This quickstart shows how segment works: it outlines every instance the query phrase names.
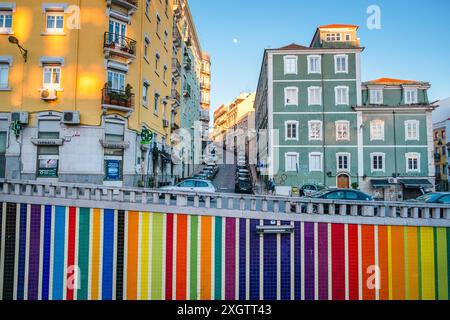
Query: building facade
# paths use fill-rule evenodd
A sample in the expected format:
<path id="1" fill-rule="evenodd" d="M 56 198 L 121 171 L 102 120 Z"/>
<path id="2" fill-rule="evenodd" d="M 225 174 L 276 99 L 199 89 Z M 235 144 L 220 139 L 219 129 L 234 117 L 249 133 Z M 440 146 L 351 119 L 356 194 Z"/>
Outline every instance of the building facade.
<path id="1" fill-rule="evenodd" d="M 358 27 L 351 25 L 326 25 L 318 28 L 309 47 L 292 44 L 282 48 L 265 50 L 255 103 L 256 129 L 267 134 L 258 134 L 258 166 L 261 173 L 268 178 L 273 178 L 278 186 L 299 186 L 310 183 L 342 188 L 359 188 L 368 192 L 374 192 L 373 185 L 379 180 L 389 179 L 384 185 L 398 184 L 400 189 L 395 192 L 395 198 L 402 197 L 406 187 L 430 187 L 434 174 L 434 166 L 429 165 L 429 160 L 432 156 L 431 123 L 431 110 L 425 93 L 429 85 L 424 83 L 401 81 L 393 86 L 383 83 L 361 83 L 361 55 L 363 51 L 357 33 Z M 382 95 L 386 90 L 386 99 L 372 105 L 367 97 L 376 93 Z M 389 159 L 395 153 L 398 157 L 393 167 L 386 168 L 381 159 Z M 371 139 L 370 128 L 373 123 L 378 123 L 378 139 Z M 405 126 L 410 130 L 417 129 L 413 138 L 405 139 Z M 392 194 L 388 192 L 376 196 L 390 198 Z M 382 164 L 378 167 L 371 166 L 372 160 Z M 411 161 L 413 169 L 406 169 Z"/>
<path id="2" fill-rule="evenodd" d="M 449 163 L 448 160 L 450 152 L 450 145 L 446 139 L 446 134 L 450 128 L 450 121 L 445 121 L 434 124 L 433 128 L 434 152 L 435 165 L 436 181 L 436 187 L 437 191 L 449 191 L 448 176 Z"/>
<path id="3" fill-rule="evenodd" d="M 8 179 L 41 179 L 65 182 L 117 185 L 135 185 L 156 186 L 174 182 L 178 169 L 172 158 L 171 132 L 180 125 L 181 117 L 177 117 L 176 88 L 182 84 L 173 81 L 173 60 L 177 58 L 173 40 L 174 10 L 179 8 L 176 1 L 97 0 L 55 2 L 18 0 L 14 2 L 0 2 L 0 9 L 7 22 L 0 30 L 2 85 L 0 92 L 0 128 L 4 143 L 4 166 L 1 170 Z M 141 139 L 143 132 L 150 133 L 151 138 Z M 17 47 L 16 42 L 28 52 L 23 57 L 24 50 Z M 9 129 L 13 126 L 20 128 L 14 132 Z"/>

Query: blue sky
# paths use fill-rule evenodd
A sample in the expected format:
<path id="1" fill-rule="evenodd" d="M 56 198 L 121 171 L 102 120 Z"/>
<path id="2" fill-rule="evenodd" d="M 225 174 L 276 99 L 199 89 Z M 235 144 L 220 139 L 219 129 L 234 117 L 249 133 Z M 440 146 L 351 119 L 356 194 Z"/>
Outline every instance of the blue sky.
<path id="1" fill-rule="evenodd" d="M 293 42 L 303 45 L 309 45 L 317 26 L 335 23 L 357 24 L 361 27 L 358 33 L 362 44 L 366 49 L 362 57 L 362 81 L 384 77 L 428 81 L 432 84 L 429 94 L 431 101 L 450 96 L 450 0 L 342 0 L 338 1 L 326 0 L 188 0 L 203 50 L 210 53 L 212 61 L 212 111 L 222 104 L 230 102 L 242 91 L 250 92 L 256 89 L 264 48 L 277 48 Z M 378 5 L 381 10 L 381 30 L 369 30 L 365 24 L 369 16 L 366 12 L 369 5 Z"/>

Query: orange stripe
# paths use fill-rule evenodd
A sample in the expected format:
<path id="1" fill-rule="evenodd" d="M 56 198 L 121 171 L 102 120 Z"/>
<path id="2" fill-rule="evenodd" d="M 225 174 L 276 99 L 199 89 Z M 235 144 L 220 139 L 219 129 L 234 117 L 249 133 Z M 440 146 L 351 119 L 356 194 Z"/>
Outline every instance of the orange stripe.
<path id="1" fill-rule="evenodd" d="M 404 226 L 392 226 L 391 230 L 392 262 L 392 296 L 393 300 L 405 300 L 405 265 L 404 242 Z"/>
<path id="2" fill-rule="evenodd" d="M 138 263 L 138 248 L 139 226 L 139 212 L 128 212 L 128 237 L 127 260 L 127 300 L 137 300 L 137 285 Z"/>
<path id="3" fill-rule="evenodd" d="M 380 277 L 381 286 L 379 292 L 379 300 L 389 300 L 389 285 L 388 250 L 388 241 L 387 226 L 378 226 L 378 260 L 381 274 Z"/>
<path id="4" fill-rule="evenodd" d="M 417 227 L 406 227 L 407 236 L 408 240 L 407 250 L 408 260 L 408 300 L 419 300 L 419 282 L 418 259 L 418 241 L 417 237 L 418 235 L 418 231 Z"/>
<path id="5" fill-rule="evenodd" d="M 201 238 L 202 242 L 201 247 L 201 285 L 200 300 L 211 300 L 211 244 L 211 240 L 212 217 L 202 217 L 201 224 Z"/>
<path id="6" fill-rule="evenodd" d="M 91 300 L 99 300 L 99 279 L 100 257 L 100 222 L 101 216 L 100 209 L 93 209 L 93 215 L 92 238 L 92 263 L 91 286 Z"/>
<path id="7" fill-rule="evenodd" d="M 178 215 L 177 220 L 177 251 L 176 283 L 176 300 L 186 300 L 187 282 L 187 274 L 186 276 L 187 268 L 187 215 Z"/>
<path id="8" fill-rule="evenodd" d="M 363 300 L 375 300 L 375 289 L 370 289 L 368 284 L 369 278 L 373 277 L 373 271 L 369 268 L 375 265 L 375 247 L 374 230 L 374 226 L 366 225 L 362 225 L 361 228 L 362 254 L 362 272 L 363 278 L 362 282 L 363 292 Z M 375 285 L 371 280 L 369 284 Z"/>

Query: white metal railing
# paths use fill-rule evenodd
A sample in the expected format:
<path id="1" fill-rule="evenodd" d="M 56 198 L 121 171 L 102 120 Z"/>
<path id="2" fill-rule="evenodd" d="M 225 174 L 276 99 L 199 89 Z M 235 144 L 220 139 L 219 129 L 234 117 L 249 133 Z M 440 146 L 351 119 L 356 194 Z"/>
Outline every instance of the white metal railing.
<path id="1" fill-rule="evenodd" d="M 309 198 L 249 195 L 216 193 L 212 194 L 165 191 L 157 189 L 130 188 L 126 187 L 121 188 L 95 185 L 63 183 L 54 183 L 39 181 L 31 181 L 0 179 L 0 201 L 5 202 L 28 201 L 32 203 L 50 204 L 86 205 L 102 208 L 119 208 L 125 210 L 132 210 L 143 208 L 149 211 L 178 213 L 210 215 L 223 215 L 228 213 L 242 215 L 252 214 L 252 218 L 269 219 L 273 220 L 298 217 L 304 220 L 314 220 L 314 217 L 320 217 L 320 221 L 334 221 L 346 218 L 343 222 L 368 223 L 379 222 L 373 219 L 389 219 L 390 224 L 403 225 L 414 225 L 418 223 L 424 225 L 450 226 L 450 205 L 402 202 L 349 201 L 317 199 Z M 280 217 L 273 214 L 285 214 Z M 389 222 L 380 222 L 385 224 Z"/>

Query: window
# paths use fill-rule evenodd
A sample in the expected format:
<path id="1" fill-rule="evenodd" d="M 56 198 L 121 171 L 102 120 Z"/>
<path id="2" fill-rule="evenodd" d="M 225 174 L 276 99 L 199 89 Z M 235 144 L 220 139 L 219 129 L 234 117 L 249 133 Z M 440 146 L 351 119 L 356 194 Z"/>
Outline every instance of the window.
<path id="1" fill-rule="evenodd" d="M 408 153 L 405 155 L 406 159 L 406 172 L 420 172 L 420 154 L 418 153 Z"/>
<path id="2" fill-rule="evenodd" d="M 126 37 L 126 24 L 123 22 L 111 19 L 109 21 L 109 43 L 113 42 L 119 45 L 124 45 L 124 41 L 125 41 L 124 37 Z"/>
<path id="3" fill-rule="evenodd" d="M 418 89 L 405 89 L 405 104 L 416 104 L 418 103 L 417 90 Z"/>
<path id="4" fill-rule="evenodd" d="M 370 104 L 375 105 L 379 105 L 383 104 L 383 90 L 381 89 L 371 89 L 370 92 Z"/>
<path id="5" fill-rule="evenodd" d="M 334 56 L 335 60 L 335 73 L 348 73 L 348 56 L 346 55 L 336 55 Z"/>
<path id="6" fill-rule="evenodd" d="M 123 149 L 104 148 L 104 181 L 122 181 L 123 177 Z M 105 141 L 119 143 L 124 141 L 125 126 L 123 121 L 113 120 L 105 120 Z"/>
<path id="7" fill-rule="evenodd" d="M 298 140 L 298 131 L 299 125 L 298 121 L 288 121 L 286 122 L 285 123 L 285 140 Z"/>
<path id="8" fill-rule="evenodd" d="M 384 172 L 385 170 L 385 154 L 383 153 L 372 153 L 371 156 L 371 171 L 374 172 Z"/>
<path id="9" fill-rule="evenodd" d="M 405 138 L 407 141 L 410 140 L 419 140 L 419 121 L 417 120 L 409 120 L 405 122 Z"/>
<path id="10" fill-rule="evenodd" d="M 12 32 L 12 22 L 13 16 L 12 11 L 0 11 L 0 33 L 8 33 Z"/>
<path id="11" fill-rule="evenodd" d="M 150 39 L 147 37 L 145 37 L 144 42 L 144 57 L 147 61 L 149 57 L 148 54 L 149 49 L 150 45 Z"/>
<path id="12" fill-rule="evenodd" d="M 351 40 L 351 36 L 350 33 L 346 33 L 345 35 L 345 39 L 346 41 L 350 41 Z"/>
<path id="13" fill-rule="evenodd" d="M 384 121 L 380 120 L 375 120 L 370 122 L 370 139 L 371 141 L 378 140 L 383 140 L 384 142 Z"/>
<path id="14" fill-rule="evenodd" d="M 146 0 L 145 5 L 145 13 L 148 17 L 149 16 L 149 12 L 151 0 Z"/>
<path id="15" fill-rule="evenodd" d="M 341 41 L 341 34 L 339 33 L 330 33 L 326 35 L 326 41 Z"/>
<path id="16" fill-rule="evenodd" d="M 58 175 L 59 153 L 59 146 L 51 145 L 46 146 L 38 146 L 37 149 L 37 176 L 43 178 L 56 178 Z M 51 140 L 60 138 L 60 120 L 39 120 L 38 125 L 38 139 L 49 139 Z"/>
<path id="17" fill-rule="evenodd" d="M 111 71 L 108 71 L 108 86 L 113 90 L 117 90 L 124 91 L 125 89 L 125 74 L 121 72 L 113 71 L 109 70 Z"/>
<path id="18" fill-rule="evenodd" d="M 284 74 L 297 74 L 298 70 L 297 63 L 297 57 L 295 56 L 285 56 L 284 59 Z"/>
<path id="19" fill-rule="evenodd" d="M 166 81 L 166 78 L 168 67 L 167 65 L 164 65 L 163 70 L 163 80 Z"/>
<path id="20" fill-rule="evenodd" d="M 299 154 L 297 153 L 286 153 L 285 156 L 285 168 L 286 172 L 297 172 L 298 170 L 298 164 Z"/>
<path id="21" fill-rule="evenodd" d="M 349 172 L 350 170 L 350 154 L 348 153 L 338 153 L 336 154 L 337 170 L 343 172 L 341 171 Z"/>
<path id="22" fill-rule="evenodd" d="M 322 123 L 323 122 L 314 120 L 308 122 L 309 134 L 309 139 L 310 141 L 315 140 L 322 140 Z"/>
<path id="23" fill-rule="evenodd" d="M 285 88 L 285 106 L 298 106 L 298 88 L 294 87 L 287 87 L 289 88 Z"/>
<path id="24" fill-rule="evenodd" d="M 320 74 L 321 72 L 321 56 L 308 56 L 308 74 L 313 74 L 317 73 Z"/>
<path id="25" fill-rule="evenodd" d="M 44 65 L 43 70 L 43 87 L 47 89 L 59 89 L 61 84 L 61 66 L 59 65 Z"/>
<path id="26" fill-rule="evenodd" d="M 160 58 L 160 54 L 158 53 L 156 53 L 155 58 L 155 72 L 158 73 L 159 63 Z"/>
<path id="27" fill-rule="evenodd" d="M 168 38 L 168 32 L 166 29 L 164 32 L 164 36 L 163 40 L 164 46 L 166 46 Z"/>
<path id="28" fill-rule="evenodd" d="M 157 23 L 156 28 L 156 34 L 159 36 L 161 21 L 161 19 L 158 13 L 156 16 Z"/>
<path id="29" fill-rule="evenodd" d="M 349 88 L 345 86 L 337 86 L 339 87 L 335 87 L 335 101 L 336 105 L 349 105 Z"/>
<path id="30" fill-rule="evenodd" d="M 148 102 L 148 93 L 149 85 L 146 81 L 143 85 L 143 105 L 146 106 L 147 106 Z"/>
<path id="31" fill-rule="evenodd" d="M 157 114 L 158 112 L 159 97 L 160 97 L 159 93 L 156 92 L 154 95 L 154 113 Z"/>
<path id="32" fill-rule="evenodd" d="M 0 89 L 8 89 L 9 87 L 9 64 L 3 63 L 0 62 Z"/>
<path id="33" fill-rule="evenodd" d="M 308 105 L 322 105 L 322 88 L 320 87 L 309 87 L 308 90 Z"/>
<path id="34" fill-rule="evenodd" d="M 317 171 L 323 171 L 323 159 L 322 161 L 323 156 L 322 153 L 310 153 L 309 156 L 309 170 L 310 172 Z"/>
<path id="35" fill-rule="evenodd" d="M 336 127 L 336 140 L 339 141 L 345 140 L 349 141 L 350 139 L 349 125 L 349 121 L 338 121 L 335 123 Z"/>
<path id="36" fill-rule="evenodd" d="M 46 31 L 49 33 L 61 33 L 63 32 L 64 24 L 64 13 L 62 12 L 47 12 L 46 15 Z"/>

